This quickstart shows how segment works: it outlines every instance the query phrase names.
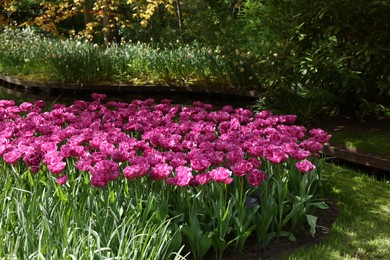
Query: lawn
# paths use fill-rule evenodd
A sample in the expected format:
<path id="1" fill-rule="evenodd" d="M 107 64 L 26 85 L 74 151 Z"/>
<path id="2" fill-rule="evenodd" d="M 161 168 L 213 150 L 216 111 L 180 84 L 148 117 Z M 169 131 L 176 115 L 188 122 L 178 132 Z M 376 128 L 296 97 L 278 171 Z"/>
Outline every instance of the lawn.
<path id="1" fill-rule="evenodd" d="M 358 117 L 338 115 L 339 116 L 326 116 L 322 115 L 317 117 L 311 121 L 304 124 L 322 128 L 331 134 L 332 138 L 328 141 L 332 145 L 341 146 L 345 147 L 351 151 L 373 154 L 390 158 L 390 117 Z"/>
<path id="2" fill-rule="evenodd" d="M 390 185 L 389 178 L 380 181 L 364 173 L 329 164 L 326 168 L 326 175 L 329 179 L 328 188 L 328 192 L 333 201 L 337 204 L 340 210 L 340 216 L 330 230 L 329 236 L 320 244 L 314 246 L 301 248 L 292 254 L 284 258 L 289 259 L 390 259 Z"/>
<path id="3" fill-rule="evenodd" d="M 348 130 L 332 131 L 332 136 L 331 143 L 332 143 L 344 146 L 351 150 L 366 153 L 371 153 L 388 157 L 390 157 L 390 131 L 373 130 L 369 131 L 363 131 L 358 129 L 356 130 Z"/>

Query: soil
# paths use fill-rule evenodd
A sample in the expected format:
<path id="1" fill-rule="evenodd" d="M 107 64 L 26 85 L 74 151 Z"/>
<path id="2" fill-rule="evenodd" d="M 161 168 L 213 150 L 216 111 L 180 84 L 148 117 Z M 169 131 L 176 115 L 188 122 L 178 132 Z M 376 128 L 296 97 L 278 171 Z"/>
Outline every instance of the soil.
<path id="1" fill-rule="evenodd" d="M 316 232 L 314 237 L 311 237 L 309 225 L 305 226 L 304 232 L 302 232 L 296 236 L 296 242 L 292 242 L 286 238 L 280 238 L 282 239 L 272 241 L 265 249 L 255 245 L 250 245 L 250 239 L 248 239 L 248 247 L 245 248 L 243 253 L 239 253 L 231 251 L 225 252 L 223 259 L 226 260 L 242 260 L 275 259 L 279 259 L 302 247 L 321 243 L 325 239 L 329 232 L 329 229 L 339 216 L 339 209 L 332 201 L 328 200 L 326 202 L 329 208 L 324 210 L 318 210 L 315 215 L 318 217 L 317 222 Z"/>

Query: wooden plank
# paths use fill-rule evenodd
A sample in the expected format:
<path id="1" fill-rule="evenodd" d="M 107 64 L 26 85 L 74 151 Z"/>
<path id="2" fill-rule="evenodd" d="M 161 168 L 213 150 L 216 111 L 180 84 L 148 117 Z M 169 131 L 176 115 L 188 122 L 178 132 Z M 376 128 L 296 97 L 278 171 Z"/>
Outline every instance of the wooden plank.
<path id="1" fill-rule="evenodd" d="M 334 146 L 332 145 L 326 144 L 323 149 L 323 153 L 340 159 L 367 166 L 372 167 L 390 172 L 390 159 L 370 154 L 365 154 L 354 151 L 351 151 L 343 147 Z"/>
<path id="2" fill-rule="evenodd" d="M 237 89 L 230 87 L 223 87 L 213 86 L 211 87 L 195 85 L 176 86 L 168 85 L 153 85 L 149 84 L 145 85 L 125 84 L 120 83 L 114 84 L 94 84 L 72 83 L 45 82 L 31 81 L 15 78 L 17 77 L 7 76 L 0 73 L 0 79 L 9 83 L 26 87 L 37 87 L 43 89 L 66 89 L 85 90 L 108 91 L 124 91 L 138 93 L 142 93 L 159 92 L 163 93 L 170 92 L 184 92 L 197 93 L 220 94 L 234 95 L 239 96 L 257 98 L 261 96 L 261 92 L 257 90 L 244 88 L 245 89 Z"/>

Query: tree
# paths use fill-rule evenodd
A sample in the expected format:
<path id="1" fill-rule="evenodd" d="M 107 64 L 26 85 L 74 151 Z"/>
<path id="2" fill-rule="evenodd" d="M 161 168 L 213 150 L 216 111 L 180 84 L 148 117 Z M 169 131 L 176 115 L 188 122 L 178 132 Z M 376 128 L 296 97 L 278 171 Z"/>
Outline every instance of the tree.
<path id="1" fill-rule="evenodd" d="M 134 9 L 136 12 L 133 17 L 137 17 L 141 19 L 140 23 L 141 25 L 146 27 L 154 14 L 155 14 L 158 9 L 159 6 L 164 6 L 168 13 L 174 14 L 175 13 L 173 4 L 173 0 L 128 0 L 127 3 L 134 6 Z"/>
<path id="2" fill-rule="evenodd" d="M 2 30 L 7 26 L 11 26 L 13 21 L 12 15 L 18 11 L 18 1 L 14 0 L 2 0 L 0 3 L 0 30 Z"/>
<path id="3" fill-rule="evenodd" d="M 275 93 L 275 89 L 279 91 L 283 100 L 287 93 L 295 94 L 306 97 L 312 97 L 318 104 L 322 100 L 324 107 L 333 104 L 333 109 L 351 113 L 355 112 L 365 104 L 388 101 L 390 96 L 390 66 L 388 62 L 390 55 L 390 25 L 388 15 L 390 11 L 390 1 L 362 0 L 337 0 L 321 1 L 299 0 L 275 0 L 263 1 L 247 0 L 241 16 L 242 30 L 240 46 L 247 48 L 257 54 L 259 58 L 260 70 L 263 74 L 262 83 Z"/>
<path id="4" fill-rule="evenodd" d="M 65 34 L 69 34 L 78 37 L 97 41 L 101 38 L 107 46 L 112 41 L 119 41 L 119 28 L 125 28 L 130 27 L 137 19 L 142 26 L 146 27 L 153 16 L 162 5 L 169 14 L 175 14 L 173 0 L 159 0 L 155 1 L 147 0 L 130 1 L 122 0 L 53 0 L 51 1 L 40 1 L 41 14 L 26 20 L 21 23 L 22 26 L 37 26 L 54 35 Z M 5 10 L 10 10 L 15 9 L 16 0 L 8 0 L 2 3 Z M 5 20 L 4 12 L 0 15 L 0 19 Z M 82 28 L 79 28 L 79 24 L 83 24 Z"/>

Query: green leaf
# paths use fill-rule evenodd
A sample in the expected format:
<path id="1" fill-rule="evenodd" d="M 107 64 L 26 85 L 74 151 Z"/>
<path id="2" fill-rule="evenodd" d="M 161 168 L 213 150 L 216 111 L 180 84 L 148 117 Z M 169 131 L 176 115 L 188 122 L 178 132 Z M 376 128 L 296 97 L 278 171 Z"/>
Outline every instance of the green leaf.
<path id="1" fill-rule="evenodd" d="M 311 205 L 315 206 L 320 209 L 328 209 L 329 208 L 327 204 L 324 202 L 317 202 L 319 203 L 314 203 Z"/>
<path id="2" fill-rule="evenodd" d="M 115 195 L 113 190 L 111 190 L 110 193 L 110 202 L 113 203 L 114 203 L 115 199 Z"/>
<path id="3" fill-rule="evenodd" d="M 295 236 L 291 233 L 289 237 L 287 238 L 292 242 L 296 242 L 296 240 Z"/>
<path id="4" fill-rule="evenodd" d="M 317 217 L 312 215 L 306 215 L 307 221 L 310 226 L 310 232 L 312 236 L 313 238 L 316 231 L 316 227 Z"/>
<path id="5" fill-rule="evenodd" d="M 212 240 L 209 236 L 203 235 L 200 241 L 200 250 L 199 254 L 200 258 L 203 258 L 203 256 L 210 248 L 212 244 Z"/>
<path id="6" fill-rule="evenodd" d="M 288 237 L 288 238 L 292 236 L 293 234 L 291 232 L 285 231 L 281 231 L 279 236 L 282 237 Z"/>
<path id="7" fill-rule="evenodd" d="M 195 241 L 195 234 L 194 230 L 193 230 L 187 226 L 183 226 L 181 230 L 183 231 L 183 232 L 188 238 L 190 242 L 193 241 Z"/>
<path id="8" fill-rule="evenodd" d="M 169 243 L 168 252 L 174 252 L 178 250 L 182 245 L 182 232 L 181 234 L 180 230 L 177 230 L 172 237 Z"/>

